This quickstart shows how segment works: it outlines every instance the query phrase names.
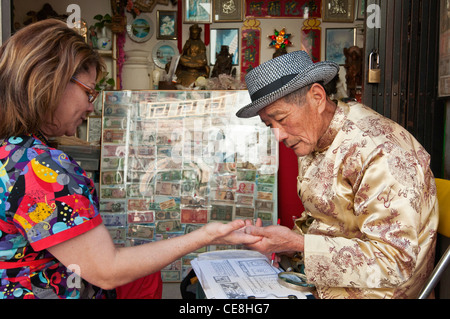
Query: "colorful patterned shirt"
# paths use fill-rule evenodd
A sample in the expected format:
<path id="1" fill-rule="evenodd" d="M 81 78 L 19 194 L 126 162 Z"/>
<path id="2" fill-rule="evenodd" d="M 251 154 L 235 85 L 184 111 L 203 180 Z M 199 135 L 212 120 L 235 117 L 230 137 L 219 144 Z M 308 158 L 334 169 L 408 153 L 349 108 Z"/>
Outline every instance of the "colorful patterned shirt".
<path id="1" fill-rule="evenodd" d="M 304 257 L 306 275 L 309 281 L 315 284 L 320 298 L 416 298 L 433 267 L 438 220 L 438 206 L 435 181 L 430 166 L 430 156 L 420 144 L 403 127 L 360 104 L 347 105 L 342 103 L 337 108 L 330 126 L 319 142 L 315 152 L 299 159 L 298 189 L 306 212 L 314 219 L 305 236 Z"/>
<path id="2" fill-rule="evenodd" d="M 34 136 L 11 137 L 0 141 L 0 299 L 19 298 L 35 299 L 52 298 L 101 298 L 103 293 L 101 289 L 91 286 L 75 274 L 76 265 L 69 270 L 55 259 L 46 249 L 83 233 L 99 225 L 102 221 L 98 209 L 98 200 L 93 182 L 73 159 L 61 151 L 48 146 L 44 138 Z"/>

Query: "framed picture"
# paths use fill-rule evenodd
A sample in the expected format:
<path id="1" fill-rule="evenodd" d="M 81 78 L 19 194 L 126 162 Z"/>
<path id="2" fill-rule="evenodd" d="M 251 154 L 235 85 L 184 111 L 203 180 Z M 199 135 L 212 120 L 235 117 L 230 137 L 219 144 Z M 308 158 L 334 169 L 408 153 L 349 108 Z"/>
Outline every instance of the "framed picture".
<path id="1" fill-rule="evenodd" d="M 144 42 L 150 39 L 154 32 L 154 26 L 151 20 L 147 15 L 141 14 L 134 19 L 131 23 L 126 25 L 127 33 L 132 40 L 136 42 Z"/>
<path id="2" fill-rule="evenodd" d="M 212 0 L 184 0 L 183 12 L 184 10 L 183 23 L 205 23 L 207 24 L 212 23 Z"/>
<path id="3" fill-rule="evenodd" d="M 329 61 L 333 61 L 341 65 L 345 65 L 345 56 L 343 50 L 344 48 L 348 48 L 356 44 L 356 28 L 326 28 L 325 51 L 325 59 Z"/>
<path id="4" fill-rule="evenodd" d="M 157 10 L 157 39 L 168 40 L 177 40 L 177 11 L 167 11 Z"/>
<path id="5" fill-rule="evenodd" d="M 284 1 L 276 0 L 278 1 L 270 0 L 244 0 L 245 16 L 246 20 L 250 18 L 252 19 L 281 18 L 295 18 L 299 19 L 318 18 L 322 18 L 322 0 L 294 0 Z M 337 2 L 342 0 L 333 0 Z"/>
<path id="6" fill-rule="evenodd" d="M 240 42 L 239 33 L 239 29 L 211 29 L 210 34 L 210 64 L 214 66 L 216 59 L 216 55 L 222 50 L 222 46 L 228 46 L 229 52 L 231 54 L 233 54 L 232 65 L 239 65 L 239 40 Z"/>
<path id="7" fill-rule="evenodd" d="M 243 0 L 214 0 L 213 5 L 214 3 L 214 15 L 213 13 L 214 22 L 239 22 L 243 21 Z"/>
<path id="8" fill-rule="evenodd" d="M 334 0 L 323 0 L 323 22 L 343 22 L 350 23 L 354 22 L 355 0 L 342 0 L 338 1 Z"/>
<path id="9" fill-rule="evenodd" d="M 153 49 L 152 54 L 153 61 L 155 65 L 163 69 L 164 69 L 167 63 L 171 61 L 173 56 L 179 55 L 179 53 L 178 49 L 176 45 L 169 41 L 161 41 L 157 43 Z"/>
<path id="10" fill-rule="evenodd" d="M 364 20 L 366 8 L 366 0 L 356 0 L 357 4 L 356 13 L 356 19 L 359 20 Z"/>

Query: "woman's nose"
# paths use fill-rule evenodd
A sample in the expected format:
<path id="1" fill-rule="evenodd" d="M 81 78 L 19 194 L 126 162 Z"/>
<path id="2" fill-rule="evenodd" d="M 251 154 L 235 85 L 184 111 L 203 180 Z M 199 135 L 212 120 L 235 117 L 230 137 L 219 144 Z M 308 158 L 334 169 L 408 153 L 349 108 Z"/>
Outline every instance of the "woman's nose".
<path id="1" fill-rule="evenodd" d="M 94 104 L 96 101 L 92 102 L 91 104 L 91 102 L 87 103 L 89 104 L 87 111 L 88 114 L 92 113 L 94 110 Z"/>

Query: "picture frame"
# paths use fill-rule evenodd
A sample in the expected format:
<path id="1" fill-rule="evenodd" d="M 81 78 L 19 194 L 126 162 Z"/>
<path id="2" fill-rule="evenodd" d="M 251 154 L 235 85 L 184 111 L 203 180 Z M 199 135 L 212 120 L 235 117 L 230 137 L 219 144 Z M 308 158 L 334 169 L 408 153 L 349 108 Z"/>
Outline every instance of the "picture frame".
<path id="1" fill-rule="evenodd" d="M 322 0 L 291 0 L 287 1 L 259 0 L 245 0 L 244 3 L 245 20 L 250 19 L 294 18 L 299 19 L 322 18 Z"/>
<path id="2" fill-rule="evenodd" d="M 211 29 L 210 34 L 210 64 L 214 65 L 216 61 L 216 56 L 220 51 L 222 46 L 229 46 L 229 53 L 233 54 L 232 65 L 239 65 L 239 41 L 240 43 L 239 28 L 232 28 L 230 29 Z"/>
<path id="3" fill-rule="evenodd" d="M 189 24 L 193 24 L 197 23 L 202 24 L 208 24 L 212 23 L 212 0 L 184 0 L 183 13 L 183 23 Z"/>
<path id="4" fill-rule="evenodd" d="M 365 16 L 365 13 L 367 4 L 367 0 L 356 0 L 357 4 L 356 9 L 356 20 L 364 20 Z"/>
<path id="5" fill-rule="evenodd" d="M 339 1 L 327 0 L 323 0 L 323 6 L 322 10 L 323 14 L 323 22 L 333 22 L 352 23 L 354 22 L 355 12 L 355 0 L 343 0 Z"/>
<path id="6" fill-rule="evenodd" d="M 343 49 L 356 45 L 356 28 L 327 28 L 325 31 L 325 60 L 329 61 L 333 61 L 341 65 L 345 65 L 345 57 Z"/>
<path id="7" fill-rule="evenodd" d="M 164 69 L 166 65 L 172 58 L 173 57 L 179 55 L 179 52 L 177 46 L 173 43 L 169 41 L 159 41 L 154 47 L 152 53 L 152 58 L 155 65 L 163 69 Z"/>
<path id="8" fill-rule="evenodd" d="M 178 35 L 177 34 L 177 11 L 173 11 L 157 10 L 157 39 L 162 40 L 176 40 Z"/>
<path id="9" fill-rule="evenodd" d="M 213 4 L 214 12 L 213 16 L 214 22 L 239 22 L 243 21 L 243 0 L 213 0 Z"/>
<path id="10" fill-rule="evenodd" d="M 134 41 L 139 43 L 147 41 L 153 36 L 154 30 L 154 25 L 152 21 L 149 17 L 144 14 L 141 14 L 131 21 L 131 23 L 127 24 L 126 28 L 128 36 Z"/>

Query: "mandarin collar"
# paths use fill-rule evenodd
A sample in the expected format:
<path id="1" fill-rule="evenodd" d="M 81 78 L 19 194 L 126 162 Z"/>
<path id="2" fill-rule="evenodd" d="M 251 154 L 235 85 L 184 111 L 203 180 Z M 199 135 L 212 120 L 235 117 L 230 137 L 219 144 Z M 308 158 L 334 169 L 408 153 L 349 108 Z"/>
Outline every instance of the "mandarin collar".
<path id="1" fill-rule="evenodd" d="M 324 151 L 328 149 L 333 142 L 336 136 L 345 123 L 349 109 L 349 105 L 343 102 L 338 101 L 335 112 L 329 126 L 326 131 L 319 140 L 314 150 L 315 153 L 319 153 Z"/>

